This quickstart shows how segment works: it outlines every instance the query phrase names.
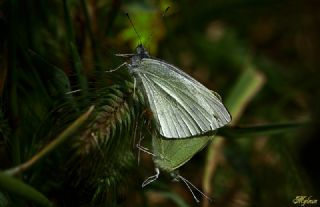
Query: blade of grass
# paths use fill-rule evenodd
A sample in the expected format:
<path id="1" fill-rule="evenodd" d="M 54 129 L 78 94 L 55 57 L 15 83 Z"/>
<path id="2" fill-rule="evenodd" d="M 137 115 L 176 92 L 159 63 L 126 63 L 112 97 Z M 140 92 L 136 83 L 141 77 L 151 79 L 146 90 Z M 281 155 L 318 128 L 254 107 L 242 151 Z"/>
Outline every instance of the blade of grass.
<path id="1" fill-rule="evenodd" d="M 17 78 L 18 80 L 17 67 L 17 31 L 16 31 L 18 27 L 17 22 L 17 15 L 16 13 L 18 5 L 17 0 L 13 0 L 8 2 L 9 3 L 8 38 L 8 66 L 7 64 L 8 70 L 8 77 L 7 88 L 9 89 L 8 94 L 10 106 L 10 114 L 11 112 L 10 118 L 13 120 L 17 120 L 19 108 L 17 89 L 18 88 L 17 83 L 18 83 Z M 11 154 L 14 164 L 18 164 L 21 163 L 21 152 L 20 147 L 21 149 L 20 141 L 17 136 L 13 136 L 10 141 L 12 150 L 11 149 Z"/>
<path id="2" fill-rule="evenodd" d="M 240 118 L 243 111 L 247 105 L 261 88 L 265 82 L 265 79 L 263 75 L 259 72 L 251 68 L 249 68 L 243 72 L 239 78 L 236 84 L 233 88 L 231 92 L 231 93 L 226 100 L 226 106 L 232 116 L 232 124 L 236 123 L 239 119 Z"/>
<path id="3" fill-rule="evenodd" d="M 8 66 L 8 61 L 7 61 L 8 59 L 7 54 L 3 52 L 2 54 L 5 54 L 3 55 L 4 56 L 0 55 L 0 68 L 2 68 L 2 70 L 0 70 L 0 96 L 3 97 L 3 93 L 5 85 L 6 81 L 7 83 Z"/>
<path id="4" fill-rule="evenodd" d="M 91 106 L 88 110 L 77 119 L 55 139 L 49 144 L 39 152 L 26 162 L 13 168 L 6 170 L 5 172 L 10 175 L 16 175 L 23 172 L 31 167 L 47 156 L 53 151 L 57 148 L 76 132 L 88 118 L 91 114 L 95 106 Z"/>
<path id="5" fill-rule="evenodd" d="M 72 58 L 73 66 L 74 69 L 77 76 L 80 87 L 82 94 L 82 95 L 86 97 L 88 90 L 88 85 L 86 77 L 84 73 L 84 70 L 82 62 L 75 43 L 75 36 L 74 31 L 72 25 L 71 17 L 69 11 L 68 5 L 67 4 L 67 0 L 63 0 L 63 5 L 65 22 L 66 26 L 67 36 L 70 53 Z"/>
<path id="6" fill-rule="evenodd" d="M 43 194 L 35 189 L 29 185 L 28 185 L 20 180 L 13 177 L 4 172 L 0 172 L 0 189 L 7 192 L 15 195 L 25 199 L 29 201 L 31 201 L 40 206 L 48 207 L 53 205 Z"/>
<path id="7" fill-rule="evenodd" d="M 89 3 L 85 0 L 81 0 L 81 4 L 83 12 L 84 12 L 84 16 L 85 24 L 89 37 L 91 44 L 94 61 L 95 64 L 93 65 L 101 65 L 101 60 L 99 54 L 97 50 L 98 50 L 98 46 L 96 43 L 96 39 L 94 35 L 93 30 L 89 13 L 88 4 Z M 95 69 L 99 71 L 97 72 L 105 72 L 101 70 L 100 67 L 96 67 Z"/>
<path id="8" fill-rule="evenodd" d="M 309 123 L 301 122 L 297 122 L 295 123 L 291 123 L 273 124 L 269 124 L 254 126 L 245 127 L 239 126 L 229 126 L 225 127 L 218 131 L 218 135 L 220 136 L 236 138 L 246 136 L 268 135 L 271 135 L 284 132 L 289 130 L 293 130 L 304 126 L 308 124 Z"/>
<path id="9" fill-rule="evenodd" d="M 254 96 L 261 88 L 265 82 L 265 78 L 263 74 L 250 67 L 244 71 L 239 78 L 226 101 L 226 106 L 232 116 L 232 124 L 235 124 L 239 119 L 242 113 L 247 105 Z M 205 194 L 210 196 L 212 192 L 211 185 L 211 181 L 217 167 L 218 163 L 218 158 L 220 154 L 224 144 L 224 139 L 218 135 L 210 145 L 208 149 L 206 164 L 204 174 L 203 185 L 203 189 Z M 203 201 L 203 207 L 208 207 L 209 203 L 205 198 Z"/>
<path id="10" fill-rule="evenodd" d="M 47 102 L 52 101 L 50 98 L 49 94 L 48 94 L 44 84 L 40 77 L 39 76 L 38 71 L 37 73 L 36 69 L 32 63 L 30 56 L 23 48 L 20 48 L 21 52 L 22 55 L 25 60 L 26 67 L 28 68 L 28 72 L 32 74 L 34 81 L 34 83 L 37 87 L 39 91 L 42 95 L 44 100 L 49 101 Z"/>
<path id="11" fill-rule="evenodd" d="M 52 83 L 57 90 L 63 94 L 65 94 L 71 91 L 71 86 L 69 80 L 67 76 L 62 69 L 46 61 L 41 55 L 36 52 L 32 50 L 29 50 L 28 52 L 30 57 L 37 68 L 38 67 L 42 67 L 47 68 L 48 71 L 53 71 L 53 72 L 49 74 L 54 77 L 50 77 L 49 82 L 51 79 L 54 80 Z"/>

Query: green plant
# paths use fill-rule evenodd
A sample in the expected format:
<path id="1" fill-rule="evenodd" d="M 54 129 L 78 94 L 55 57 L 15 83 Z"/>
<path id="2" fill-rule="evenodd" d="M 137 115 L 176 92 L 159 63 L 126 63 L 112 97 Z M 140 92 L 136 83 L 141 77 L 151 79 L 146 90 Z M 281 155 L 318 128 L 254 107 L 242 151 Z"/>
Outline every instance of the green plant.
<path id="1" fill-rule="evenodd" d="M 274 7 L 284 8 L 288 11 L 296 11 L 302 2 L 290 5 L 269 1 L 254 2 L 249 0 L 233 1 L 205 1 L 195 8 L 188 3 L 163 1 L 159 3 L 110 1 L 21 1 L 9 0 L 0 3 L 0 68 L 0 92 L 1 96 L 0 131 L 0 206 L 141 206 L 170 205 L 187 206 L 194 201 L 183 185 L 173 185 L 165 176 L 145 189 L 141 188 L 142 180 L 154 171 L 152 157 L 141 156 L 141 165 L 136 164 L 137 150 L 134 144 L 143 137 L 143 143 L 150 149 L 152 126 L 144 98 L 125 69 L 120 69 L 115 72 L 104 72 L 118 66 L 124 60 L 114 57 L 114 53 L 131 53 L 139 41 L 124 13 L 129 12 L 145 46 L 150 49 L 151 54 L 184 69 L 203 83 L 221 94 L 233 117 L 233 125 L 220 130 L 208 148 L 199 153 L 181 168 L 181 173 L 214 199 L 215 204 L 227 206 L 237 199 L 248 206 L 292 205 L 291 201 L 299 194 L 314 195 L 318 188 L 312 185 L 298 158 L 299 149 L 310 119 L 307 102 L 310 98 L 309 90 L 313 88 L 315 74 L 309 75 L 316 62 L 311 49 L 299 44 L 293 48 L 292 34 L 297 39 L 307 39 L 310 35 L 295 30 L 295 22 L 307 22 L 309 12 L 283 14 Z M 171 186 L 180 189 L 179 194 L 173 191 Z M 285 22 L 284 15 L 295 21 Z M 170 6 L 163 18 L 163 11 Z M 204 200 L 203 206 L 210 205 Z"/>

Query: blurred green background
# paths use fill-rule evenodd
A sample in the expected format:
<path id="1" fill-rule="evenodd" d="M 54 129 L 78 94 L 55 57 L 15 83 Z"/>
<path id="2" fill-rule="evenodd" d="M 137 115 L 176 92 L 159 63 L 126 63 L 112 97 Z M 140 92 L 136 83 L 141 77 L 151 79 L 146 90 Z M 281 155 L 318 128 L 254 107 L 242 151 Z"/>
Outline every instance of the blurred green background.
<path id="1" fill-rule="evenodd" d="M 315 0 L 301 1 L 248 0 L 162 1 L 140 1 L 100 0 L 24 1 L 9 0 L 0 2 L 0 93 L 1 97 L 0 130 L 0 170 L 5 173 L 0 175 L 0 206 L 49 206 L 48 200 L 57 206 L 269 206 L 300 206 L 292 201 L 298 196 L 310 196 L 314 199 L 320 200 L 319 140 L 317 130 L 320 101 L 318 86 L 320 78 L 318 67 L 320 4 Z M 141 94 L 133 95 L 132 79 L 125 68 L 111 73 L 104 72 L 118 66 L 126 60 L 114 55 L 118 53 L 132 53 L 141 40 L 151 55 L 177 66 L 211 89 L 219 93 L 224 100 L 231 100 L 231 96 L 245 97 L 242 104 L 234 106 L 238 112 L 233 124 L 239 126 L 250 126 L 297 122 L 309 122 L 305 126 L 275 134 L 264 133 L 254 136 L 219 137 L 179 170 L 182 175 L 214 199 L 210 204 L 206 199 L 197 205 L 184 183 L 172 182 L 169 176 L 164 174 L 156 182 L 142 189 L 141 184 L 147 176 L 154 174 L 152 157 L 142 153 L 138 166 L 135 142 L 143 137 L 143 145 L 151 149 L 149 136 L 140 134 L 149 124 L 146 118 L 141 119 L 141 114 L 145 114 L 146 108 Z M 54 140 L 59 139 L 63 131 L 91 106 L 95 104 L 95 110 L 85 125 L 77 125 L 78 129 L 68 139 L 46 156 L 36 154 Z M 237 84 L 246 71 L 251 71 L 258 83 L 250 88 L 249 80 L 243 79 L 242 85 L 248 85 L 249 95 Z M 42 161 L 15 173 L 11 170 L 35 156 L 40 157 Z M 126 15 L 128 13 L 136 29 L 136 33 Z M 9 182 L 12 177 L 16 182 Z"/>

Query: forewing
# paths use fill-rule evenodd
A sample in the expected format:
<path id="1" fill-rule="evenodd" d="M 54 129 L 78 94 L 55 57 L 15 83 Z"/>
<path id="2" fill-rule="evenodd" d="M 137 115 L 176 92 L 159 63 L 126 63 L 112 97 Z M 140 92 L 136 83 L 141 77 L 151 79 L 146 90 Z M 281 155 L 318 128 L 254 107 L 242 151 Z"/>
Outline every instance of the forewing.
<path id="1" fill-rule="evenodd" d="M 212 92 L 200 83 L 191 77 L 170 64 L 154 59 L 145 58 L 141 60 L 139 67 L 135 68 L 133 71 L 137 78 L 142 82 L 149 104 L 159 128 L 159 131 L 162 136 L 169 138 L 182 138 L 201 135 L 209 131 L 215 130 L 225 125 L 230 122 L 231 117 L 219 98 L 215 96 Z"/>

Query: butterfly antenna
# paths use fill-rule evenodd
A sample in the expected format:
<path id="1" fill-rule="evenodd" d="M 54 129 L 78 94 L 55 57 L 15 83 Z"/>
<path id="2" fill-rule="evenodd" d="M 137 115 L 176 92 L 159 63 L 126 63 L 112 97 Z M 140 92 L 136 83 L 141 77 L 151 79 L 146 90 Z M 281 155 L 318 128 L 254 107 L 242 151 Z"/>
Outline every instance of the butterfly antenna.
<path id="1" fill-rule="evenodd" d="M 185 183 L 189 190 L 192 194 L 193 197 L 196 201 L 198 204 L 200 202 L 198 198 L 196 197 L 193 191 L 189 185 L 188 181 L 187 183 L 186 181 L 183 177 L 179 175 L 179 178 Z"/>
<path id="2" fill-rule="evenodd" d="M 195 186 L 189 181 L 180 175 L 177 176 L 186 184 L 186 185 L 192 194 L 197 203 L 199 203 L 200 202 L 195 195 L 192 190 L 191 187 L 197 191 L 203 196 L 209 200 L 211 203 L 212 199 L 206 195 Z"/>
<path id="3" fill-rule="evenodd" d="M 129 15 L 129 13 L 126 13 L 126 15 L 128 19 L 136 34 L 138 36 L 140 45 L 142 45 L 141 37 L 137 31 Z"/>
<path id="4" fill-rule="evenodd" d="M 161 16 L 162 16 L 163 20 L 164 18 L 164 16 L 165 18 L 168 11 L 170 8 L 170 6 L 168 6 L 163 12 Z M 150 35 L 148 35 L 148 37 L 146 41 L 147 42 L 151 41 L 154 31 L 151 31 Z M 148 47 L 149 52 L 150 50 L 150 48 Z"/>
<path id="5" fill-rule="evenodd" d="M 170 8 L 170 6 L 168 6 L 164 11 L 162 14 L 162 17 L 165 17 L 167 13 Z"/>

